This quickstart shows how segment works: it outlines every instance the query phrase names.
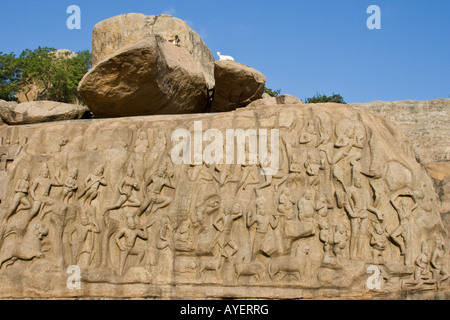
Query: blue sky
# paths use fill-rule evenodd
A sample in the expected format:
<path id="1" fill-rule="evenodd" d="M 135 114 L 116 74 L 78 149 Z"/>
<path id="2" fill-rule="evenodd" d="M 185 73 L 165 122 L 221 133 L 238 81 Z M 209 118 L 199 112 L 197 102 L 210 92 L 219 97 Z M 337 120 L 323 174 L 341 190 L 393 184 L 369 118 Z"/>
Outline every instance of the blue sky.
<path id="1" fill-rule="evenodd" d="M 184 20 L 201 36 L 214 55 L 218 51 L 234 57 L 237 61 L 261 71 L 267 78 L 267 86 L 301 98 L 311 97 L 317 92 L 328 94 L 333 92 L 341 94 L 347 102 L 389 101 L 410 99 L 425 100 L 450 97 L 450 0 L 302 0 L 291 1 L 241 0 L 179 0 L 173 1 L 125 0 L 2 0 L 0 7 L 0 51 L 4 53 L 14 52 L 18 55 L 24 48 L 34 49 L 40 46 L 69 49 L 75 51 L 91 49 L 92 29 L 97 22 L 119 14 L 137 12 L 152 15 L 167 13 Z M 78 5 L 81 9 L 81 30 L 68 30 L 65 24 L 70 15 L 65 12 L 69 5 Z M 381 30 L 369 30 L 365 24 L 370 15 L 365 12 L 370 5 L 378 5 L 381 10 Z"/>

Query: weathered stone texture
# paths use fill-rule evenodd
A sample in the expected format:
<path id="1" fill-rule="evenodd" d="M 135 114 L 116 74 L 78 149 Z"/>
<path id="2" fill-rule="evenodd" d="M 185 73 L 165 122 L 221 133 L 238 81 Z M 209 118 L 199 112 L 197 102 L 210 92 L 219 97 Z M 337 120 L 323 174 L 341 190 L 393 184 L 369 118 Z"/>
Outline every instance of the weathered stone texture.
<path id="1" fill-rule="evenodd" d="M 198 298 L 312 298 L 435 297 L 448 296 L 449 288 L 445 273 L 448 268 L 448 237 L 436 205 L 437 201 L 431 178 L 416 160 L 413 149 L 397 126 L 364 110 L 337 104 L 304 105 L 300 104 L 274 105 L 244 108 L 232 112 L 216 114 L 139 117 L 0 127 L 2 141 L 19 141 L 19 145 L 3 144 L 0 171 L 1 187 L 0 297 L 31 297 Z M 218 129 L 225 138 L 227 129 L 267 129 L 271 137 L 278 128 L 280 140 L 279 170 L 272 175 L 261 176 L 275 161 L 238 164 L 175 164 L 172 152 L 180 143 L 178 134 L 172 142 L 171 136 L 176 129 L 185 129 L 193 138 L 200 122 L 203 130 Z M 81 274 L 81 289 L 68 289 L 66 268 L 71 265 L 79 266 Z M 381 273 L 380 289 L 367 289 L 370 265 Z M 273 143 L 269 143 L 271 152 L 277 150 Z"/>

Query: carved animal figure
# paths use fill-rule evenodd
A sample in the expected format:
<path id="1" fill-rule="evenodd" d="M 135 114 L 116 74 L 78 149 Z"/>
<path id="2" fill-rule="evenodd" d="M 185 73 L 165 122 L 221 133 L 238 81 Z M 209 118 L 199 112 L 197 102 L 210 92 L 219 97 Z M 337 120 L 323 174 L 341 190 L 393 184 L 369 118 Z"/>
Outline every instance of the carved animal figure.
<path id="1" fill-rule="evenodd" d="M 219 61 L 235 61 L 233 57 L 226 55 L 221 55 L 220 51 L 219 53 L 218 51 L 217 54 L 219 57 Z"/>
<path id="2" fill-rule="evenodd" d="M 274 280 L 277 274 L 281 274 L 281 280 L 289 274 L 294 275 L 300 282 L 301 280 L 302 273 L 306 266 L 310 247 L 308 246 L 303 247 L 299 246 L 297 249 L 297 253 L 295 257 L 287 256 L 283 256 L 274 258 L 269 262 L 268 269 L 269 276 L 271 280 Z"/>
<path id="3" fill-rule="evenodd" d="M 258 282 L 262 275 L 265 271 L 265 268 L 261 263 L 256 261 L 256 262 L 237 264 L 235 266 L 235 271 L 237 275 L 237 280 L 236 278 L 237 282 L 241 276 L 250 276 L 248 277 L 254 276 Z"/>
<path id="4" fill-rule="evenodd" d="M 203 274 L 207 271 L 215 271 L 216 278 L 218 278 L 220 269 L 221 269 L 224 262 L 224 258 L 222 254 L 221 254 L 219 250 L 213 257 L 205 256 L 200 258 L 200 267 L 199 269 L 200 275 L 205 275 Z"/>
<path id="5" fill-rule="evenodd" d="M 41 241 L 44 237 L 48 235 L 48 228 L 44 225 L 40 223 L 36 223 L 31 226 L 30 230 L 25 233 L 23 239 L 19 239 L 16 237 L 10 238 L 9 242 L 7 238 L 8 237 L 13 234 L 16 234 L 15 230 L 9 234 L 5 236 L 4 244 L 1 250 L 0 257 L 0 270 L 5 262 L 10 262 L 8 266 L 18 260 L 25 260 L 27 261 L 43 257 L 43 254 L 41 250 Z"/>

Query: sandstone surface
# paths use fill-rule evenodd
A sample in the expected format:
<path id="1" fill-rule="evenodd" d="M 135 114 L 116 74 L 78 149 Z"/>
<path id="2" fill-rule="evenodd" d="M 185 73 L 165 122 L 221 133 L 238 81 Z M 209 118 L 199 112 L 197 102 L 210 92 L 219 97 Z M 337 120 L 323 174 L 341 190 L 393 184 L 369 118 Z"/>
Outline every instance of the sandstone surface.
<path id="1" fill-rule="evenodd" d="M 232 61 L 216 61 L 215 64 L 215 72 L 214 70 L 216 87 L 214 100 L 212 106 L 212 112 L 221 112 L 230 111 L 247 106 L 250 103 L 261 98 L 264 91 L 266 80 L 265 76 L 258 71 L 245 65 Z"/>
<path id="2" fill-rule="evenodd" d="M 6 123 L 10 125 L 30 124 L 35 123 L 81 119 L 81 118 L 90 117 L 90 113 L 87 107 L 79 105 L 63 103 L 51 101 L 32 101 L 23 103 L 0 102 L 0 118 Z"/>
<path id="3" fill-rule="evenodd" d="M 160 116 L 92 120 L 15 126 L 1 126 L 0 189 L 2 227 L 0 237 L 0 297 L 5 298 L 96 298 L 250 298 L 294 299 L 355 298 L 450 298 L 447 278 L 449 238 L 440 216 L 432 180 L 425 170 L 416 160 L 414 152 L 406 137 L 396 125 L 363 109 L 337 104 L 274 104 L 260 107 L 249 107 L 226 113 Z M 250 139 L 246 145 L 233 140 L 233 148 L 226 148 L 226 136 L 230 129 L 247 131 L 248 136 L 268 141 L 266 154 L 260 152 L 253 163 L 255 141 Z M 78 288 L 68 287 L 68 266 L 79 268 L 81 282 Z M 222 148 L 225 155 L 237 148 L 233 163 L 208 162 L 211 156 L 220 154 Z M 191 161 L 179 162 L 180 154 L 192 154 Z M 244 162 L 238 162 L 239 149 L 247 156 Z M 199 139 L 198 134 L 215 140 Z M 19 141 L 17 145 L 3 141 Z"/>
<path id="4" fill-rule="evenodd" d="M 97 63 L 82 79 L 78 89 L 80 94 L 96 117 L 109 117 L 132 116 L 159 114 L 176 114 L 205 112 L 211 99 L 209 85 L 201 67 L 186 48 L 174 45 L 159 36 L 149 36 L 143 40 L 125 47 L 120 48 L 112 55 Z"/>

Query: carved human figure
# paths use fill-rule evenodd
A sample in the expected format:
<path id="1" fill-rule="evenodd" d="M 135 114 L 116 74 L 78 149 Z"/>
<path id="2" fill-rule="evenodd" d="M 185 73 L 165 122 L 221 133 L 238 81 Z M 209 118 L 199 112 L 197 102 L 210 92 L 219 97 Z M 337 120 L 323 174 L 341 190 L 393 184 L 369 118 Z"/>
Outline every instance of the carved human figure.
<path id="1" fill-rule="evenodd" d="M 144 130 L 139 133 L 138 139 L 136 140 L 134 152 L 137 153 L 143 153 L 147 152 L 149 146 L 149 142 L 147 138 L 147 135 Z"/>
<path id="2" fill-rule="evenodd" d="M 375 223 L 372 230 L 370 230 L 370 244 L 372 248 L 372 256 L 375 263 L 383 263 L 384 259 L 384 254 L 386 250 L 388 242 L 388 237 L 389 235 L 382 225 L 379 223 Z"/>
<path id="3" fill-rule="evenodd" d="M 256 201 L 256 212 L 252 209 L 247 215 L 247 227 L 249 228 L 256 224 L 256 233 L 253 240 L 252 245 L 252 253 L 251 260 L 254 261 L 258 252 L 261 250 L 261 246 L 266 236 L 269 229 L 269 225 L 273 230 L 278 224 L 278 216 L 274 214 L 269 215 L 267 212 L 266 206 L 262 198 L 258 198 Z"/>
<path id="4" fill-rule="evenodd" d="M 324 256 L 323 260 L 324 262 L 328 262 L 328 261 L 332 255 L 332 250 L 334 242 L 333 235 L 331 228 L 328 222 L 326 221 L 321 221 L 319 224 L 319 228 L 320 230 L 319 235 L 319 239 L 323 244 L 323 249 L 325 253 Z"/>
<path id="5" fill-rule="evenodd" d="M 77 180 L 78 176 L 78 169 L 74 168 L 72 171 L 69 175 L 65 181 L 63 191 L 63 200 L 65 203 L 69 203 L 69 201 L 77 190 L 78 188 Z"/>
<path id="6" fill-rule="evenodd" d="M 218 183 L 220 187 L 222 187 L 227 183 L 227 179 L 229 176 L 231 172 L 230 167 L 230 165 L 224 164 L 215 164 L 213 172 L 213 176 L 214 178 Z"/>
<path id="7" fill-rule="evenodd" d="M 137 238 L 140 238 L 146 241 L 148 237 L 146 228 L 141 227 L 137 228 L 135 221 L 133 217 L 127 217 L 127 226 L 119 230 L 115 237 L 116 244 L 117 244 L 120 250 L 119 270 L 118 275 L 121 276 L 123 275 L 126 261 L 129 255 L 138 255 L 138 263 L 142 263 L 145 255 L 145 250 L 135 246 Z M 120 240 L 124 237 L 124 243 Z"/>
<path id="8" fill-rule="evenodd" d="M 341 257 L 344 255 L 344 251 L 347 245 L 348 238 L 349 238 L 347 229 L 342 223 L 338 223 L 335 228 L 335 232 L 333 238 L 333 251 L 336 257 Z"/>
<path id="9" fill-rule="evenodd" d="M 414 277 L 414 283 L 415 283 L 417 287 L 421 287 L 423 283 L 424 280 L 428 280 L 432 277 L 431 276 L 429 268 L 429 251 L 426 242 L 423 242 L 421 247 L 421 251 L 420 255 L 416 258 L 415 262 Z"/>
<path id="10" fill-rule="evenodd" d="M 255 184 L 259 183 L 259 179 L 257 179 L 254 175 L 254 171 L 255 165 L 249 164 L 242 164 L 241 167 L 242 171 L 241 174 L 242 174 L 240 179 L 237 185 L 235 190 L 235 194 L 237 194 L 242 187 L 243 190 L 247 190 L 246 189 L 249 184 Z"/>
<path id="11" fill-rule="evenodd" d="M 319 138 L 315 128 L 315 125 L 314 120 L 310 119 L 307 124 L 306 130 L 301 133 L 299 139 L 299 143 L 306 146 L 306 147 L 313 148 L 317 147 Z"/>
<path id="12" fill-rule="evenodd" d="M 193 182 L 199 181 L 198 180 L 198 179 L 207 181 L 211 181 L 213 180 L 213 176 L 210 172 L 209 168 L 211 167 L 205 163 L 201 163 L 203 164 L 197 165 L 192 164 L 188 170 L 188 179 Z"/>
<path id="13" fill-rule="evenodd" d="M 442 240 L 438 238 L 436 241 L 436 245 L 435 249 L 432 254 L 430 262 L 432 269 L 433 279 L 437 282 L 439 288 L 442 282 L 446 281 L 450 276 L 449 272 L 445 269 L 445 262 L 446 254 Z"/>
<path id="14" fill-rule="evenodd" d="M 315 159 L 311 152 L 308 152 L 307 160 L 305 161 L 304 165 L 306 173 L 308 177 L 308 188 L 314 188 L 315 190 L 319 190 L 320 188 L 320 171 L 325 169 L 325 163 L 323 159 Z"/>
<path id="15" fill-rule="evenodd" d="M 233 256 L 238 251 L 238 247 L 231 237 L 231 233 L 234 221 L 235 221 L 243 216 L 240 204 L 239 203 L 235 203 L 232 208 L 225 208 L 222 214 L 214 221 L 213 225 L 215 229 L 219 232 L 218 236 L 222 239 L 217 239 L 222 250 L 222 255 L 227 259 Z M 228 255 L 227 251 L 225 250 L 228 245 L 232 250 L 231 254 Z"/>
<path id="16" fill-rule="evenodd" d="M 92 201 L 96 199 L 98 197 L 100 186 L 107 186 L 107 183 L 104 177 L 104 166 L 100 165 L 96 170 L 94 174 L 90 174 L 86 177 L 85 181 L 85 185 L 86 187 L 79 197 L 79 199 L 85 196 L 85 204 L 91 205 Z"/>
<path id="17" fill-rule="evenodd" d="M 306 232 L 303 233 L 302 237 L 310 236 L 315 234 L 315 224 L 314 222 L 315 210 L 314 191 L 309 189 L 304 192 L 303 197 L 299 199 L 297 206 L 298 210 L 298 216 L 300 221 L 305 227 Z"/>
<path id="18" fill-rule="evenodd" d="M 319 194 L 318 198 L 315 204 L 315 210 L 317 211 L 317 215 L 319 223 L 323 221 L 327 221 L 328 217 L 328 209 L 329 211 L 327 199 L 325 194 L 324 193 L 320 193 L 322 194 Z"/>
<path id="19" fill-rule="evenodd" d="M 281 186 L 285 181 L 288 187 L 293 187 L 293 185 L 297 186 L 301 179 L 301 175 L 303 171 L 303 167 L 301 163 L 301 159 L 300 155 L 294 152 L 290 157 L 289 170 L 288 174 L 283 177 L 278 184 L 275 185 L 275 191 L 277 191 L 280 186 Z"/>
<path id="20" fill-rule="evenodd" d="M 280 217 L 284 217 L 287 219 L 285 220 L 290 220 L 295 219 L 295 206 L 296 202 L 294 200 L 291 195 L 290 189 L 286 188 L 282 188 L 277 207 L 278 212 Z"/>
<path id="21" fill-rule="evenodd" d="M 399 220 L 399 225 L 391 232 L 390 236 L 395 243 L 400 247 L 401 253 L 404 257 L 405 264 L 409 263 L 409 244 L 411 236 L 410 231 L 410 220 L 412 212 L 417 208 L 418 204 L 416 198 L 414 194 L 410 192 L 406 192 L 406 194 L 402 195 L 397 193 L 392 196 L 390 201 L 395 210 L 397 211 Z M 396 200 L 401 196 L 403 196 L 400 202 L 400 205 L 397 205 Z M 410 202 L 407 198 L 411 198 L 414 202 L 413 206 L 410 206 Z M 403 241 L 400 240 L 400 237 L 403 238 Z"/>
<path id="22" fill-rule="evenodd" d="M 6 221 L 15 213 L 21 210 L 27 210 L 31 208 L 31 204 L 28 198 L 28 194 L 30 185 L 30 176 L 27 170 L 25 168 L 22 172 L 22 176 L 19 180 L 16 185 L 15 192 L 10 209 L 4 219 Z M 23 206 L 19 209 L 20 204 Z"/>
<path id="23" fill-rule="evenodd" d="M 160 209 L 167 207 L 173 200 L 169 197 L 161 195 L 162 190 L 166 187 L 173 189 L 175 189 L 171 182 L 167 172 L 167 168 L 165 165 L 161 165 L 154 174 L 151 175 L 146 184 L 147 193 L 144 197 L 144 199 L 138 210 L 137 215 L 141 215 L 149 209 L 150 213 L 155 212 Z"/>
<path id="24" fill-rule="evenodd" d="M 362 186 L 361 179 L 360 177 L 356 177 L 353 181 L 353 185 L 347 190 L 348 194 L 347 195 L 348 197 L 344 204 L 345 211 L 346 211 L 350 220 L 351 227 L 350 250 L 350 258 L 352 259 L 363 254 L 363 248 L 364 240 L 368 225 L 368 213 L 371 212 L 375 214 L 379 221 L 383 221 L 383 214 L 371 204 L 371 199 L 370 192 Z"/>
<path id="25" fill-rule="evenodd" d="M 134 193 L 134 191 L 140 191 L 139 185 L 135 177 L 134 167 L 130 164 L 127 169 L 126 176 L 122 180 L 119 186 L 119 193 L 120 195 L 118 200 L 115 204 L 111 206 L 106 208 L 105 213 L 110 211 L 119 209 L 123 207 L 139 207 L 141 203 L 140 202 Z"/>
<path id="26" fill-rule="evenodd" d="M 72 248 L 72 263 L 77 264 L 83 251 L 84 246 L 88 237 L 89 233 L 99 233 L 100 231 L 96 223 L 94 222 L 90 222 L 88 217 L 85 211 L 83 209 L 80 216 L 80 223 L 75 225 L 74 229 L 70 233 L 70 237 Z M 89 256 L 87 260 L 89 265 L 93 251 L 93 234 L 92 236 L 92 242 L 90 247 L 87 252 Z M 76 238 L 73 237 L 76 232 Z"/>
<path id="27" fill-rule="evenodd" d="M 31 185 L 30 192 L 31 197 L 33 200 L 32 206 L 30 210 L 30 220 L 37 215 L 43 210 L 46 204 L 52 205 L 56 202 L 50 197 L 50 191 L 53 186 L 59 187 L 63 186 L 58 177 L 54 180 L 50 178 L 50 174 L 48 166 L 45 162 L 42 166 L 38 177 L 34 179 Z"/>

